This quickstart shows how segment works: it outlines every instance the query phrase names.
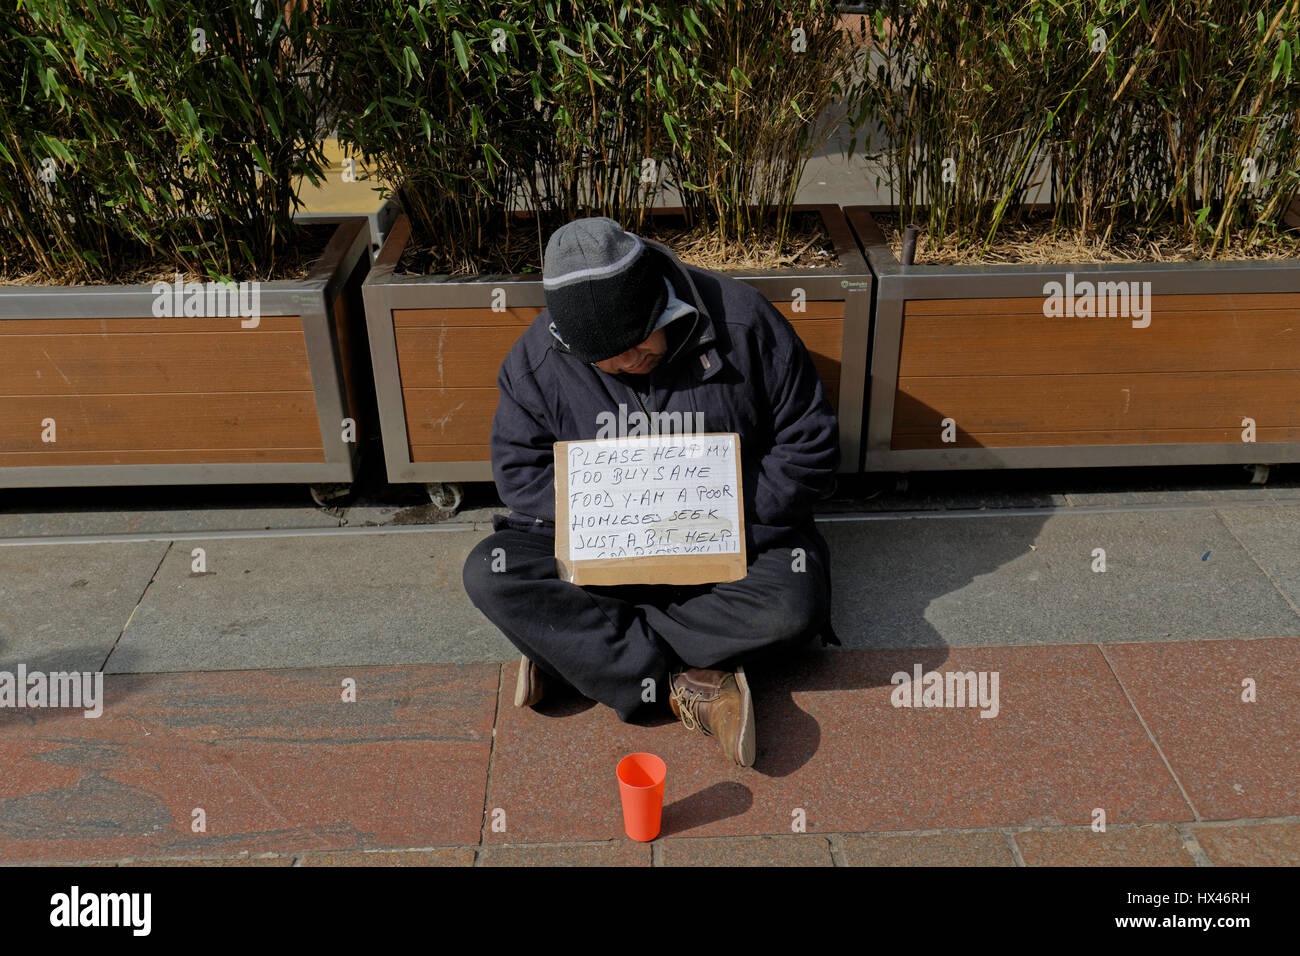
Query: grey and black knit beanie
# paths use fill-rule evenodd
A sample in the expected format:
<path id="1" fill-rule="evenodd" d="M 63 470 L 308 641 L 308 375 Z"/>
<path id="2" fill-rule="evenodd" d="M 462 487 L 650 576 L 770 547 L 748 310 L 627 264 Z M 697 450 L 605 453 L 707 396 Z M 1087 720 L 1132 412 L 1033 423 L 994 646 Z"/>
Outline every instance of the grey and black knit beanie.
<path id="1" fill-rule="evenodd" d="M 594 363 L 622 354 L 647 339 L 668 302 L 661 256 L 638 237 L 608 217 L 591 217 L 574 220 L 555 230 L 548 242 L 543 261 L 543 288 L 557 339 L 571 354 L 585 362 Z"/>

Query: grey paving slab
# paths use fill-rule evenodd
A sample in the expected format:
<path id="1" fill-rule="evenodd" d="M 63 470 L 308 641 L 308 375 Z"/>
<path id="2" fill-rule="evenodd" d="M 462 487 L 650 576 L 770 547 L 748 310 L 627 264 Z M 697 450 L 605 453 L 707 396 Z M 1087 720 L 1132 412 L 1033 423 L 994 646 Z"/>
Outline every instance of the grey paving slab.
<path id="1" fill-rule="evenodd" d="M 500 660 L 508 660 L 516 653 L 498 630 L 471 605 L 462 587 L 462 564 L 481 533 L 431 530 L 427 533 L 286 537 L 182 542 L 173 547 L 105 670 L 111 673 Z M 206 574 L 194 574 L 191 555 L 195 547 L 205 548 Z"/>
<path id="2" fill-rule="evenodd" d="M 834 587 L 833 622 L 846 647 L 881 648 L 1146 641 L 1300 635 L 1299 617 L 1212 510 L 1166 511 L 971 517 L 921 517 L 899 521 L 823 522 L 819 526 L 831 546 Z M 1261 523 L 1271 519 L 1279 528 L 1274 544 L 1278 561 L 1286 559 L 1286 536 L 1300 541 L 1300 519 L 1284 520 L 1282 507 L 1250 509 Z M 1095 548 L 1105 549 L 1106 571 L 1092 571 Z"/>
<path id="3" fill-rule="evenodd" d="M 1293 507 L 1257 508 L 1221 508 L 1217 510 L 1221 518 L 1281 591 L 1288 597 L 1293 607 L 1300 608 L 1300 503 Z"/>
<path id="4" fill-rule="evenodd" d="M 1276 504 L 1279 499 L 1269 491 L 1264 485 L 1238 488 L 1212 488 L 1204 490 L 1207 498 L 1215 504 L 1245 504 L 1249 505 Z"/>
<path id="5" fill-rule="evenodd" d="M 0 548 L 0 669 L 11 671 L 21 662 L 29 671 L 72 670 L 99 670 L 167 550 L 167 542 L 136 542 L 123 544 L 47 545 Z"/>
<path id="6" fill-rule="evenodd" d="M 309 505 L 304 507 L 271 508 L 233 508 L 211 507 L 182 509 L 33 511 L 21 513 L 0 513 L 0 538 L 73 536 L 97 534 L 180 533 L 199 531 L 335 527 L 339 525 L 339 517 Z"/>
<path id="7" fill-rule="evenodd" d="M 1211 505 L 1214 499 L 1203 489 L 1171 488 L 1145 490 L 1105 491 L 1068 491 L 1069 504 L 1076 507 L 1122 507 L 1156 505 Z"/>

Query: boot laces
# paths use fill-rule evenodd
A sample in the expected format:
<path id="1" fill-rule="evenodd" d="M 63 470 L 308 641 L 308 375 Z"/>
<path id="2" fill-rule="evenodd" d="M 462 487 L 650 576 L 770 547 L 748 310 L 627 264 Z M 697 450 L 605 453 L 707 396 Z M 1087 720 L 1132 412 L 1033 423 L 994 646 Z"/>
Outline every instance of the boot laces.
<path id="1" fill-rule="evenodd" d="M 700 693 L 692 691 L 685 687 L 675 687 L 673 691 L 673 697 L 678 705 L 681 720 L 687 729 L 693 731 L 698 730 L 708 736 L 712 736 L 708 729 L 703 726 L 698 716 L 697 709 L 702 696 Z"/>

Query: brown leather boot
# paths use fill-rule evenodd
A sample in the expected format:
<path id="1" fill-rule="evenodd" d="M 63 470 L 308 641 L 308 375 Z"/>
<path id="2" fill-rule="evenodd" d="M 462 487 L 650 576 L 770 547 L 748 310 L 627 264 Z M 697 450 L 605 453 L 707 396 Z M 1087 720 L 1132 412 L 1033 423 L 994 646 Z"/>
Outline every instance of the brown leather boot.
<path id="1" fill-rule="evenodd" d="M 751 693 L 742 666 L 734 673 L 718 670 L 692 669 L 670 675 L 671 693 L 669 704 L 672 711 L 687 728 L 718 739 L 725 757 L 734 764 L 744 767 L 752 766 L 755 758 L 756 744 L 755 720 Z"/>
<path id="2" fill-rule="evenodd" d="M 546 678 L 542 671 L 526 656 L 522 656 L 520 662 L 513 705 L 517 708 L 536 706 L 544 697 L 546 689 Z"/>

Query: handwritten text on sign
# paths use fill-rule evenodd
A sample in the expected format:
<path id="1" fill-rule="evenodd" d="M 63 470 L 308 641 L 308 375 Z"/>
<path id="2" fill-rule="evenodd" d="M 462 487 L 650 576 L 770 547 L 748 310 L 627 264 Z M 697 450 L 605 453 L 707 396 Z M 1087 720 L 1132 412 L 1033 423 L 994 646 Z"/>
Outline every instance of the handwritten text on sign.
<path id="1" fill-rule="evenodd" d="M 662 435 L 637 438 L 582 442 L 570 444 L 568 458 L 569 557 L 571 561 L 643 556 L 739 553 L 741 544 L 735 436 Z"/>

